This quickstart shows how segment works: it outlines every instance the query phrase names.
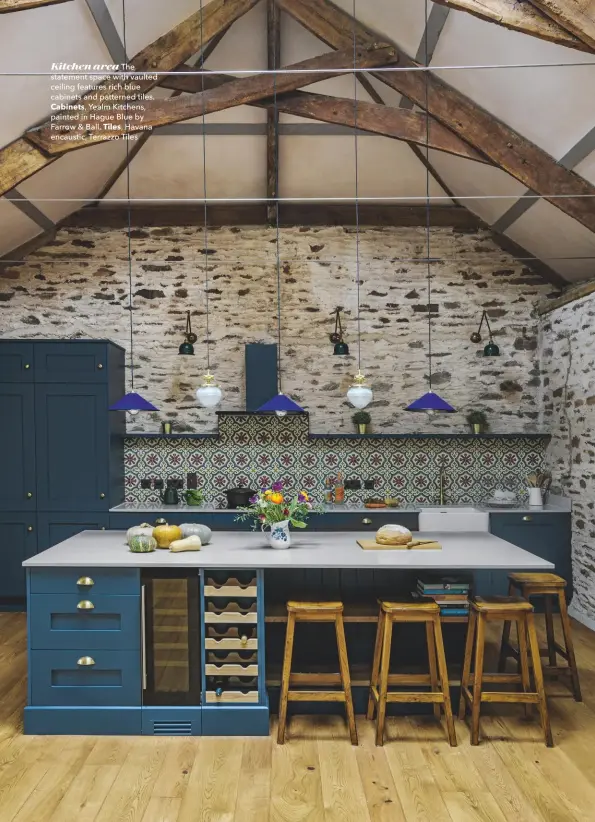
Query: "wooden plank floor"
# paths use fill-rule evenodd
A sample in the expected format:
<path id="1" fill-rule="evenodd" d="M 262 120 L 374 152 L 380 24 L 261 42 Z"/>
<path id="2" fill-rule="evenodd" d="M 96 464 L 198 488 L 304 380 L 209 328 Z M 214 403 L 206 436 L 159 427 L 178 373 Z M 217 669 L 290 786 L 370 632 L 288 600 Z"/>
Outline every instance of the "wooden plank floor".
<path id="1" fill-rule="evenodd" d="M 493 706 L 481 722 L 486 741 L 471 749 L 467 726 L 456 722 L 460 746 L 452 750 L 445 740 L 443 729 L 432 719 L 389 719 L 385 748 L 375 748 L 372 724 L 358 716 L 359 748 L 350 746 L 342 718 L 296 717 L 290 721 L 286 746 L 276 746 L 273 733 L 269 738 L 23 737 L 22 716 L 26 685 L 25 622 L 23 614 L 0 614 L 0 822 L 513 822 L 593 822 L 595 818 L 595 634 L 577 623 L 573 624 L 585 703 L 575 704 L 562 684 L 549 685 L 551 717 L 556 747 L 548 751 L 541 741 L 538 725 L 522 719 L 520 706 Z"/>

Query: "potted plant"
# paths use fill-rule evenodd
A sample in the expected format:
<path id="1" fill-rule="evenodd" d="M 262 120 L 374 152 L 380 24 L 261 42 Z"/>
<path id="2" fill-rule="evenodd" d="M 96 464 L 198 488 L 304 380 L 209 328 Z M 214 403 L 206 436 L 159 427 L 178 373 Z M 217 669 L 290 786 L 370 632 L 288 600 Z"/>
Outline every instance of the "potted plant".
<path id="1" fill-rule="evenodd" d="M 468 413 L 466 418 L 473 434 L 480 434 L 485 432 L 488 427 L 487 417 L 484 411 L 478 410 L 473 410 Z"/>
<path id="2" fill-rule="evenodd" d="M 360 434 L 367 434 L 367 426 L 371 423 L 371 418 L 370 414 L 366 411 L 362 410 L 358 410 L 353 414 L 352 419 L 353 423 L 357 426 L 358 432 Z"/>
<path id="3" fill-rule="evenodd" d="M 291 543 L 289 524 L 302 529 L 307 527 L 306 520 L 310 513 L 315 510 L 306 491 L 300 491 L 291 498 L 285 496 L 283 492 L 283 483 L 275 481 L 269 489 L 262 490 L 250 497 L 250 506 L 239 508 L 241 512 L 235 519 L 240 521 L 253 520 L 253 531 L 260 526 L 263 533 L 267 528 L 271 530 L 268 536 L 270 546 L 274 548 L 289 548 Z"/>

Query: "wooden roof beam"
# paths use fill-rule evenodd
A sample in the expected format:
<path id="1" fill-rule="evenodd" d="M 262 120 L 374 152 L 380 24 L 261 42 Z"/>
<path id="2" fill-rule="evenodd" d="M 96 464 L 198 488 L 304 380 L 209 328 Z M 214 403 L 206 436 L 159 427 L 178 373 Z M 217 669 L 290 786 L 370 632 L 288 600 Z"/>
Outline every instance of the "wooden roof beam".
<path id="1" fill-rule="evenodd" d="M 593 48 L 543 13 L 529 2 L 519 2 L 519 0 L 433 0 L 434 2 L 452 9 L 469 13 L 485 21 L 495 23 L 510 30 L 517 31 L 547 41 L 578 50 L 589 52 L 594 52 Z"/>
<path id="2" fill-rule="evenodd" d="M 71 0 L 0 0 L 0 14 L 42 7 L 70 1 Z"/>
<path id="3" fill-rule="evenodd" d="M 122 113 L 114 107 L 109 111 L 100 112 L 105 119 L 97 123 L 97 129 L 84 135 L 81 140 L 71 141 L 56 139 L 58 133 L 49 126 L 27 132 L 26 137 L 51 156 L 57 156 L 85 146 L 112 139 L 115 133 L 111 126 L 119 126 L 125 134 L 178 122 L 272 97 L 275 91 L 280 94 L 336 76 L 337 72 L 354 67 L 354 52 L 352 47 L 339 51 L 335 51 L 291 65 L 277 75 L 265 73 L 245 76 L 204 91 L 174 99 L 146 101 L 142 102 L 142 120 L 129 122 L 126 129 L 125 122 L 117 118 Z M 395 59 L 395 48 L 375 42 L 357 49 L 356 64 L 362 68 L 371 68 L 385 65 Z M 69 124 L 77 133 L 79 124 L 85 128 L 90 121 L 85 112 L 74 109 Z"/>
<path id="4" fill-rule="evenodd" d="M 592 50 L 595 50 L 595 0 L 531 0 L 532 4 L 565 29 L 571 32 Z"/>
<path id="5" fill-rule="evenodd" d="M 204 45 L 257 4 L 260 0 L 213 0 L 202 10 L 202 23 L 200 10 L 192 15 L 173 29 L 140 51 L 130 62 L 139 71 L 149 71 L 156 69 L 167 71 L 175 68 L 189 59 L 201 48 L 201 38 Z M 54 161 L 55 157 L 41 151 L 27 139 L 21 138 L 0 150 L 0 196 L 45 166 Z M 142 92 L 146 92 L 158 84 L 158 80 L 144 78 L 136 82 Z M 97 85 L 93 93 L 107 84 L 121 81 L 122 77 L 115 75 Z M 83 97 L 80 102 L 88 114 L 90 101 Z M 40 128 L 50 128 L 49 119 Z M 128 98 L 123 90 L 120 103 Z"/>
<path id="6" fill-rule="evenodd" d="M 375 73 L 379 80 L 407 97 L 477 150 L 489 158 L 492 162 L 590 230 L 595 233 L 594 185 L 558 163 L 544 151 L 430 72 L 416 70 L 400 71 Z M 358 45 L 375 42 L 379 37 L 329 0 L 277 0 L 280 7 L 325 43 L 337 49 L 346 49 L 355 40 Z M 398 68 L 418 69 L 420 65 L 398 49 Z"/>

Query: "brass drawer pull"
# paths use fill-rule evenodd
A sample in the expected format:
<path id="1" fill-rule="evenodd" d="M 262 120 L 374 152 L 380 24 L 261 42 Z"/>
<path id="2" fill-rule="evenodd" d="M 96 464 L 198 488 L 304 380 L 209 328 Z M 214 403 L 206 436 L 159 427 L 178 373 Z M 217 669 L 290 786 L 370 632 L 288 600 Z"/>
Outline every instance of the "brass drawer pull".
<path id="1" fill-rule="evenodd" d="M 369 518 L 365 518 L 362 520 L 362 524 L 367 525 L 368 525 L 372 524 L 372 520 Z"/>
<path id="2" fill-rule="evenodd" d="M 91 601 L 87 600 L 81 600 L 77 605 L 77 609 L 82 610 L 93 610 L 95 607 L 93 603 Z"/>
<path id="3" fill-rule="evenodd" d="M 94 585 L 94 580 L 91 578 L 87 576 L 83 576 L 78 579 L 76 584 L 78 585 L 76 586 L 83 586 L 90 587 Z"/>
<path id="4" fill-rule="evenodd" d="M 92 657 L 88 656 L 83 656 L 77 660 L 77 665 L 80 666 L 84 667 L 91 666 L 95 665 L 95 661 Z"/>
<path id="5" fill-rule="evenodd" d="M 248 641 L 248 639 L 246 635 L 242 635 L 240 639 L 241 644 L 242 646 L 246 646 Z"/>
<path id="6" fill-rule="evenodd" d="M 527 516 L 523 516 L 522 520 L 525 522 L 531 522 L 533 518 L 529 515 L 525 515 Z"/>

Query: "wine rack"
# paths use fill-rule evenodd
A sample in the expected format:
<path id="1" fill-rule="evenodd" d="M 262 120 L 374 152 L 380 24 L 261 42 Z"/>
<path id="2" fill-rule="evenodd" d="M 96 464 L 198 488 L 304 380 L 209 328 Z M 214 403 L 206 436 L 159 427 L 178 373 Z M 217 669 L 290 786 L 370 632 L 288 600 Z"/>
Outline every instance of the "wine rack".
<path id="1" fill-rule="evenodd" d="M 262 572 L 230 571 L 210 571 L 203 571 L 202 589 L 204 629 L 203 705 L 216 710 L 221 705 L 221 712 L 243 706 L 266 706 L 266 693 L 264 685 L 264 644 L 263 640 L 264 622 L 262 587 Z"/>

